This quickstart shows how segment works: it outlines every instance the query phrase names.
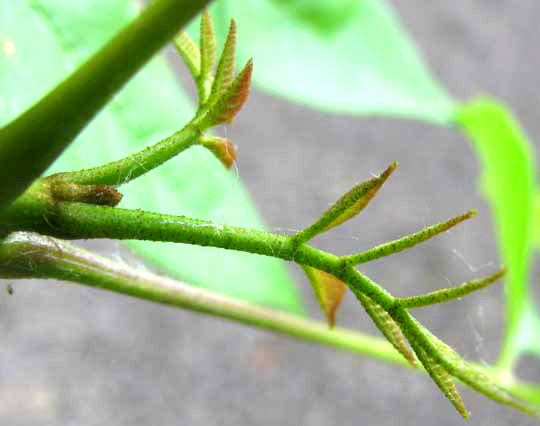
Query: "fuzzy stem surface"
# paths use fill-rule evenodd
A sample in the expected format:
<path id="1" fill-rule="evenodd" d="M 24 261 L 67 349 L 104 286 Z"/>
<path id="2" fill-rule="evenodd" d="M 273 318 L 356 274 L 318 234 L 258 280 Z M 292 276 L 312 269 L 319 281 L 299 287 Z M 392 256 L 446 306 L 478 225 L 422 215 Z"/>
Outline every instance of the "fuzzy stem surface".
<path id="1" fill-rule="evenodd" d="M 146 271 L 136 270 L 126 265 L 117 263 L 58 239 L 29 232 L 15 232 L 0 240 L 0 278 L 26 278 L 59 279 L 84 285 L 225 319 L 288 336 L 295 339 L 306 341 L 361 355 L 402 367 L 413 368 L 388 342 L 350 330 L 341 328 L 329 329 L 325 323 L 278 311 L 257 306 L 204 289 L 192 286 Z M 513 379 L 510 383 L 503 384 L 508 390 L 532 404 L 540 404 L 540 386 Z M 490 375 L 490 369 L 479 366 L 474 366 Z M 417 371 L 424 371 L 417 363 Z"/>

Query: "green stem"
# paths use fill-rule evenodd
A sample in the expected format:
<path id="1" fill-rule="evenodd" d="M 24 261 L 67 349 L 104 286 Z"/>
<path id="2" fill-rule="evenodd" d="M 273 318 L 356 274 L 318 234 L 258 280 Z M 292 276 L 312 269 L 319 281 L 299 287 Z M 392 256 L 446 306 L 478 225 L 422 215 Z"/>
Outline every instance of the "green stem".
<path id="1" fill-rule="evenodd" d="M 296 247 L 293 237 L 226 225 L 180 216 L 165 215 L 137 210 L 130 210 L 100 206 L 87 205 L 82 203 L 68 203 L 60 202 L 55 205 L 54 209 L 48 212 L 43 223 L 31 230 L 67 239 L 81 239 L 100 238 L 145 240 L 193 244 L 246 252 L 273 257 L 316 268 L 336 276 L 358 291 L 362 292 L 386 310 L 394 305 L 395 300 L 387 291 L 352 268 L 345 268 L 341 259 L 336 256 L 306 245 Z"/>
<path id="2" fill-rule="evenodd" d="M 155 0 L 130 24 L 51 92 L 13 121 L 0 130 L 0 208 L 5 207 L 21 194 L 43 173 L 120 88 L 180 29 L 204 7 L 211 0 Z"/>
<path id="3" fill-rule="evenodd" d="M 198 142 L 201 133 L 193 124 L 188 124 L 184 128 L 159 142 L 139 152 L 117 161 L 112 162 L 93 168 L 71 172 L 58 173 L 47 178 L 53 181 L 57 180 L 86 185 L 92 184 L 97 185 L 111 185 L 118 186 L 137 178 L 162 164 Z"/>
<path id="4" fill-rule="evenodd" d="M 325 323 L 257 306 L 200 288 L 195 287 L 141 270 L 136 270 L 123 264 L 119 264 L 57 239 L 26 232 L 17 232 L 0 241 L 0 278 L 47 278 L 71 281 L 155 302 L 178 307 L 227 319 L 286 335 L 298 339 L 317 343 L 383 360 L 393 364 L 404 365 L 404 359 L 385 341 L 348 330 L 338 328 L 330 331 Z"/>
<path id="5" fill-rule="evenodd" d="M 110 291 L 233 321 L 288 336 L 299 340 L 311 342 L 365 356 L 399 366 L 411 368 L 410 364 L 386 341 L 349 330 L 337 328 L 330 331 L 325 323 L 253 305 L 197 287 L 192 286 L 144 271 L 138 270 L 119 264 L 57 239 L 27 232 L 15 232 L 0 241 L 0 278 L 24 278 L 60 279 Z M 504 385 L 512 392 L 533 404 L 540 402 L 540 386 L 514 380 Z"/>

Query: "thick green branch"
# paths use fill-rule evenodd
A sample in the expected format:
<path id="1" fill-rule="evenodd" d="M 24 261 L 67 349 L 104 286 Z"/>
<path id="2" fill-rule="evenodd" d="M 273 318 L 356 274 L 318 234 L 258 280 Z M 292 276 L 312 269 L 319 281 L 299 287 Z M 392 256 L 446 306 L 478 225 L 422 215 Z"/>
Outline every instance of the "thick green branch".
<path id="1" fill-rule="evenodd" d="M 110 99 L 167 41 L 205 6 L 211 0 L 155 0 L 129 25 L 119 33 L 106 45 L 51 92 L 23 114 L 0 130 L 0 208 L 5 207 L 21 194 L 43 173 L 96 114 Z"/>
<path id="2" fill-rule="evenodd" d="M 314 342 L 383 360 L 393 364 L 404 365 L 404 360 L 387 342 L 352 331 L 338 328 L 330 331 L 325 323 L 310 320 L 297 316 L 257 306 L 203 289 L 195 287 L 141 270 L 137 270 L 99 256 L 60 240 L 26 232 L 15 232 L 0 241 L 0 278 L 50 278 L 71 281 L 128 295 L 147 300 L 207 314 L 287 335 L 294 338 Z"/>
<path id="3" fill-rule="evenodd" d="M 314 268 L 332 275 L 347 284 L 356 295 L 369 298 L 393 319 L 420 358 L 432 360 L 425 368 L 433 373 L 436 366 L 442 374 L 437 382 L 446 395 L 460 396 L 451 383 L 451 376 L 457 378 L 480 392 L 497 401 L 531 414 L 537 414 L 535 410 L 517 400 L 500 388 L 493 379 L 464 361 L 435 337 L 428 339 L 428 332 L 408 314 L 400 302 L 378 285 L 356 270 L 347 260 L 303 244 L 298 245 L 294 236 L 276 235 L 267 232 L 217 224 L 211 222 L 180 216 L 165 215 L 137 210 L 130 210 L 80 203 L 53 200 L 53 203 L 45 203 L 45 208 L 39 217 L 39 207 L 34 212 L 34 222 L 27 229 L 67 239 L 96 238 L 132 239 L 184 243 L 241 251 L 278 258 Z M 494 280 L 492 276 L 486 280 L 470 283 L 463 288 L 444 290 L 404 302 L 417 306 L 423 305 L 426 300 L 435 303 L 441 298 L 451 298 L 464 292 L 468 293 Z M 169 303 L 161 299 L 161 295 L 142 294 L 125 291 L 125 293 L 164 303 Z M 12 256 L 16 265 L 24 256 Z M 430 356 L 422 358 L 420 352 L 425 352 Z M 17 211 L 11 211 L 12 218 L 17 216 Z M 460 412 L 466 410 L 459 402 Z M 36 262 L 30 263 L 30 268 L 35 268 Z M 20 211 L 23 216 L 25 212 L 23 207 Z M 265 324 L 253 323 L 260 326 Z"/>
<path id="4" fill-rule="evenodd" d="M 326 324 L 277 311 L 256 306 L 200 288 L 194 287 L 145 271 L 137 270 L 101 257 L 60 240 L 27 232 L 16 232 L 0 241 L 0 278 L 37 278 L 66 280 L 163 304 L 222 318 L 285 335 L 297 339 L 311 342 L 347 351 L 404 367 L 412 367 L 388 342 L 350 330 L 337 328 L 330 331 Z M 507 389 L 534 405 L 540 403 L 540 387 L 531 384 L 515 381 L 504 384 Z M 480 366 L 475 367 L 482 370 Z"/>
<path id="5" fill-rule="evenodd" d="M 246 252 L 273 257 L 316 268 L 336 276 L 352 287 L 368 296 L 385 309 L 389 309 L 396 301 L 391 295 L 378 285 L 352 268 L 346 268 L 341 259 L 336 256 L 306 245 L 297 246 L 292 237 L 272 234 L 267 232 L 231 226 L 180 216 L 165 215 L 137 210 L 131 210 L 89 205 L 81 203 L 60 203 L 46 213 L 43 222 L 33 228 L 34 231 L 67 239 L 81 239 L 102 238 L 146 240 L 192 244 Z"/>

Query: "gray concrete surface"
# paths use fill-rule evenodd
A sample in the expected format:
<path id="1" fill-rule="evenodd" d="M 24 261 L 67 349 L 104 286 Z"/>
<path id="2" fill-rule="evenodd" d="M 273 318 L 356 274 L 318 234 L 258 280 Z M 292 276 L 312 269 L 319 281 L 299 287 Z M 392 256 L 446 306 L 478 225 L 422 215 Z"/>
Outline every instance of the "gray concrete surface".
<path id="1" fill-rule="evenodd" d="M 425 377 L 375 361 L 295 341 L 226 322 L 97 291 L 56 282 L 21 282 L 16 285 L 14 297 L 0 296 L 0 425 L 79 425 L 205 425 L 454 425 L 463 423 L 450 405 Z M 367 266 L 365 271 L 397 295 L 411 295 L 493 271 L 498 261 L 489 209 L 476 190 L 479 166 L 468 143 L 455 131 L 399 120 L 326 116 L 255 92 L 236 123 L 227 132 L 240 147 L 239 172 L 270 228 L 302 228 L 355 182 L 381 170 L 391 161 L 400 161 L 400 169 L 365 213 L 317 242 L 321 246 L 340 255 L 361 250 L 471 208 L 480 209 L 479 218 L 413 251 Z M 438 2 L 392 0 L 405 25 L 440 80 L 462 100 L 481 92 L 501 97 L 516 112 L 532 139 L 540 139 L 539 69 L 540 7 L 536 0 L 482 0 Z M 493 288 L 459 302 L 420 311 L 417 315 L 437 334 L 468 358 L 490 363 L 497 357 L 503 323 L 500 289 Z M 463 395 L 472 415 L 471 425 L 533 425 L 537 422 L 465 389 Z M 370 333 L 377 333 L 352 297 L 347 297 L 337 322 Z M 313 317 L 322 317 L 305 279 L 293 269 Z M 520 374 L 531 379 L 540 377 L 537 359 L 520 364 Z M 93 243 L 102 252 L 130 257 L 115 245 Z"/>

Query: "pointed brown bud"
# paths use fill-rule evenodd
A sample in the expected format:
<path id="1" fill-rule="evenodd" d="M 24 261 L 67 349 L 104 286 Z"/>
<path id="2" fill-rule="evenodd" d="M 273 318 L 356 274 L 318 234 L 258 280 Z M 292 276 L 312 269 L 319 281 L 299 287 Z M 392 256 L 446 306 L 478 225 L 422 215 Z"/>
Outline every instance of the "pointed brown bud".
<path id="1" fill-rule="evenodd" d="M 232 144 L 230 140 L 224 138 L 218 137 L 211 137 L 209 138 L 201 138 L 200 143 L 203 146 L 213 153 L 217 159 L 219 159 L 228 170 L 233 164 L 236 160 L 237 156 L 236 147 Z"/>

